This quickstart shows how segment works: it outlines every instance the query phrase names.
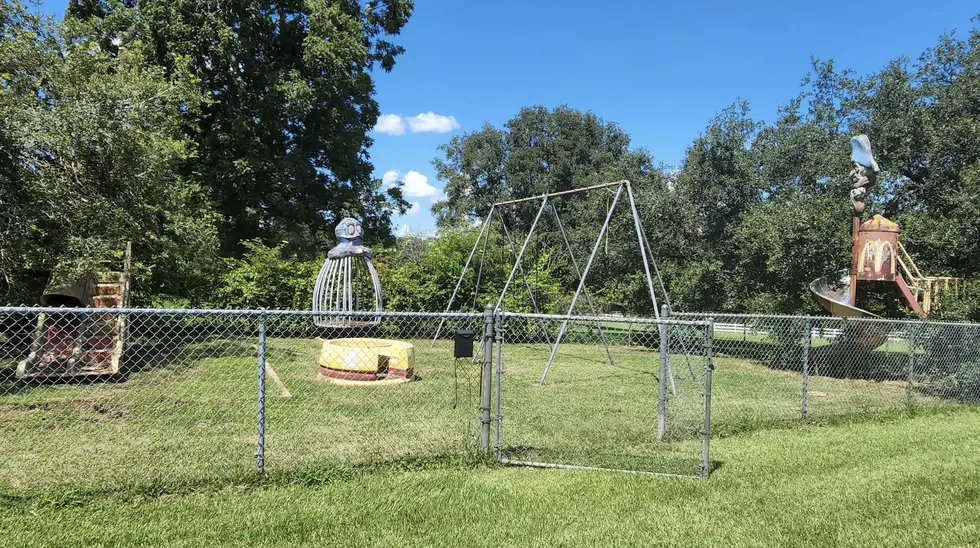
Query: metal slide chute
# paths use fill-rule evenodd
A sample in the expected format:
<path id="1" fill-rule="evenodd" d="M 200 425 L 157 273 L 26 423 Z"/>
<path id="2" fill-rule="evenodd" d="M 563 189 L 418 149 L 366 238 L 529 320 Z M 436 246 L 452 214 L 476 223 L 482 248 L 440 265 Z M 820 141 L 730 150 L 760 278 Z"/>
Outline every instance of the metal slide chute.
<path id="1" fill-rule="evenodd" d="M 811 282 L 809 286 L 810 290 L 818 301 L 820 305 L 833 315 L 840 317 L 866 317 L 875 318 L 879 316 L 855 306 L 850 301 L 851 277 L 849 269 L 844 269 L 833 274 L 819 278 Z"/>

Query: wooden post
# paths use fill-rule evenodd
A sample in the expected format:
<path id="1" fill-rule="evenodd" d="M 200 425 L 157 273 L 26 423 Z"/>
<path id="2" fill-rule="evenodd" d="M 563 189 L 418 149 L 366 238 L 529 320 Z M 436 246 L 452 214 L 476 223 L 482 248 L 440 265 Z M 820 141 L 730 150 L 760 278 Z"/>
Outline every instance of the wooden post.
<path id="1" fill-rule="evenodd" d="M 932 307 L 932 300 L 933 280 L 925 280 L 925 290 L 923 298 L 922 307 L 923 311 L 928 314 Z"/>

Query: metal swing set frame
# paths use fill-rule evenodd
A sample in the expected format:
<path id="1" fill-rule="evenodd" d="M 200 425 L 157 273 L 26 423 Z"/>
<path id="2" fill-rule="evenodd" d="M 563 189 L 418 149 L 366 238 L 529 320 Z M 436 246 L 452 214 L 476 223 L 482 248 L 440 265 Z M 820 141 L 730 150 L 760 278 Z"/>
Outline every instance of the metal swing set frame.
<path id="1" fill-rule="evenodd" d="M 544 384 L 580 297 L 584 295 L 593 316 L 610 365 L 615 365 L 594 303 L 585 285 L 603 239 L 607 234 L 612 217 L 625 191 L 629 204 L 644 270 L 646 283 L 657 321 L 662 318 L 653 280 L 655 275 L 667 306 L 670 307 L 668 294 L 651 248 L 643 229 L 630 181 L 621 180 L 612 182 L 564 191 L 498 202 L 492 205 L 445 309 L 447 313 L 451 310 L 478 249 L 482 246 L 474 303 L 478 297 L 487 244 L 491 236 L 490 229 L 496 214 L 503 233 L 515 258 L 514 264 L 497 300 L 495 309 L 499 310 L 508 291 L 516 276 L 520 274 L 535 313 L 541 314 L 522 265 L 523 259 L 543 213 L 550 207 L 569 258 L 579 280 L 578 285 L 558 333 L 553 342 L 549 358 L 539 382 Z M 584 269 L 580 271 L 578 264 L 553 199 L 559 197 L 613 187 L 617 188 Z M 502 208 L 513 204 L 540 200 L 540 206 L 519 251 L 515 247 L 503 217 Z M 433 346 L 440 335 L 446 321 L 442 319 L 432 342 Z M 676 394 L 673 375 L 668 364 L 667 370 L 673 392 Z"/>

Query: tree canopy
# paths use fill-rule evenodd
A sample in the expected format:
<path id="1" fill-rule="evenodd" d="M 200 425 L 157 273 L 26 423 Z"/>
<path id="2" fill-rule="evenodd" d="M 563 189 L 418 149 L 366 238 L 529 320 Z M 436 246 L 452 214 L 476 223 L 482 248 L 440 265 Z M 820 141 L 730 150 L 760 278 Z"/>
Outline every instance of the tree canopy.
<path id="1" fill-rule="evenodd" d="M 135 301 L 245 306 L 301 306 L 324 249 L 333 245 L 332 226 L 345 215 L 360 219 L 371 239 L 394 306 L 437 311 L 450 292 L 477 230 L 496 202 L 629 179 L 644 227 L 677 309 L 722 311 L 817 312 L 806 285 L 819 276 L 849 266 L 849 137 L 867 133 L 882 169 L 867 208 L 900 223 L 905 246 L 926 274 L 976 278 L 980 265 L 980 30 L 944 35 L 917 59 L 897 58 L 872 74 L 860 75 L 815 58 L 797 96 L 788 98 L 771 121 L 759 120 L 745 101 L 736 101 L 718 113 L 688 147 L 680 166 L 661 166 L 616 123 L 571 106 L 522 108 L 507 122 L 452 137 L 432 161 L 446 194 L 433 208 L 440 232 L 436 242 L 410 238 L 393 247 L 392 217 L 408 208 L 398 186 L 388 188 L 372 176 L 370 131 L 379 117 L 372 74 L 392 69 L 402 48 L 394 41 L 414 11 L 411 0 L 231 2 L 95 0 L 72 1 L 62 22 L 38 15 L 16 0 L 0 0 L 0 288 L 6 301 L 31 301 L 32 283 L 55 268 L 87 269 L 114 259 L 126 240 L 133 240 L 139 278 Z M 651 312 L 631 218 L 615 217 L 591 275 L 593 296 L 639 313 Z M 552 309 L 574 292 L 577 278 L 556 222 L 545 214 L 527 255 L 527 269 Z M 578 260 L 587 257 L 612 199 L 608 190 L 553 200 Z M 496 234 L 483 288 L 494 291 L 506 271 L 510 242 Z M 528 202 L 501 210 L 515 241 L 526 235 L 540 202 Z"/>
<path id="2" fill-rule="evenodd" d="M 207 270 L 206 261 L 217 240 L 207 192 L 195 182 L 179 175 L 178 166 L 192 155 L 193 147 L 181 130 L 177 114 L 193 91 L 179 78 L 168 77 L 163 70 L 142 63 L 142 43 L 134 43 L 123 52 L 108 52 L 97 43 L 74 34 L 78 27 L 55 25 L 14 2 L 0 5 L 0 90 L 0 187 L 0 267 L 7 290 L 14 291 L 30 272 L 59 268 L 85 270 L 112 259 L 113 253 L 123 251 L 125 240 L 133 239 L 145 270 L 190 282 Z"/>
<path id="3" fill-rule="evenodd" d="M 640 197 L 644 225 L 668 280 L 677 308 L 722 311 L 815 312 L 819 309 L 806 288 L 817 277 L 848 266 L 850 218 L 848 199 L 850 162 L 848 140 L 854 134 L 867 133 L 883 170 L 869 202 L 869 212 L 880 213 L 901 224 L 904 244 L 925 273 L 975 278 L 980 270 L 980 126 L 975 122 L 980 108 L 980 29 L 974 27 L 964 40 L 947 34 L 915 61 L 899 58 L 873 74 L 859 76 L 828 61 L 814 60 L 799 94 L 782 105 L 773 123 L 752 119 L 749 104 L 740 100 L 720 112 L 688 148 L 679 170 L 654 169 L 648 153 L 629 149 L 629 137 L 614 124 L 569 108 L 526 108 L 500 128 L 487 125 L 482 130 L 453 138 L 434 162 L 447 187 L 446 200 L 433 208 L 442 226 L 460 226 L 482 217 L 494 200 L 535 195 L 620 178 L 632 179 Z M 608 296 L 616 293 L 627 302 L 641 302 L 634 290 L 612 289 L 631 279 L 638 265 L 613 250 L 600 278 Z M 579 227 L 597 226 L 585 199 L 577 207 L 566 202 L 564 212 Z M 514 221 L 524 227 L 531 211 L 522 211 Z"/>
<path id="4" fill-rule="evenodd" d="M 390 235 L 390 215 L 407 207 L 398 187 L 383 190 L 380 181 L 372 178 L 368 150 L 372 142 L 368 134 L 379 114 L 371 73 L 373 69 L 391 70 L 402 48 L 388 40 L 404 27 L 414 6 L 411 0 L 380 0 L 363 5 L 355 1 L 308 2 L 301 0 L 226 2 L 187 0 L 144 2 L 112 0 L 83 0 L 69 4 L 68 17 L 91 23 L 84 35 L 92 37 L 107 51 L 126 50 L 134 40 L 147 44 L 141 51 L 148 65 L 159 67 L 171 78 L 182 74 L 198 93 L 199 108 L 182 112 L 182 127 L 197 153 L 182 166 L 182 173 L 208 189 L 220 218 L 218 228 L 224 252 L 241 252 L 240 242 L 255 238 L 274 243 L 289 241 L 289 248 L 311 253 L 343 216 L 356 215 L 371 235 Z"/>
<path id="5" fill-rule="evenodd" d="M 132 239 L 141 274 L 137 292 L 172 294 L 194 299 L 214 298 L 224 257 L 239 257 L 253 239 L 305 257 L 316 257 L 333 242 L 332 227 L 343 216 L 356 216 L 377 241 L 392 241 L 390 216 L 407 208 L 399 187 L 385 189 L 371 174 L 369 132 L 378 118 L 372 71 L 391 70 L 402 48 L 391 41 L 406 23 L 414 6 L 410 0 L 311 2 L 140 2 L 128 0 L 82 0 L 70 3 L 63 22 L 35 13 L 17 1 L 0 1 L 0 70 L 0 161 L 3 165 L 0 199 L 0 269 L 6 301 L 30 300 L 31 279 L 58 266 L 85 269 L 110 260 Z"/>

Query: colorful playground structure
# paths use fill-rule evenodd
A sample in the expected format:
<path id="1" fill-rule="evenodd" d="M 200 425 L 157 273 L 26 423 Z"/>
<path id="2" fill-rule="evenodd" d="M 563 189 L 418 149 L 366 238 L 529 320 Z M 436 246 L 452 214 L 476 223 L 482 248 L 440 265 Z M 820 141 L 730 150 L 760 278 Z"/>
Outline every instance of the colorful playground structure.
<path id="1" fill-rule="evenodd" d="M 123 271 L 104 271 L 93 276 L 80 279 L 52 276 L 41 298 L 42 306 L 65 307 L 65 312 L 38 313 L 30 354 L 17 365 L 15 376 L 20 379 L 49 379 L 71 377 L 115 375 L 120 371 L 128 327 L 126 314 L 117 313 L 81 314 L 71 312 L 72 308 L 86 307 L 120 309 L 129 307 L 131 247 L 127 242 Z"/>
<path id="2" fill-rule="evenodd" d="M 371 260 L 374 251 L 362 244 L 363 227 L 356 219 L 344 218 L 334 230 L 340 243 L 330 250 L 317 278 L 312 305 L 315 325 L 348 334 L 373 328 L 380 323 L 380 315 L 362 315 L 366 304 L 373 312 L 380 313 L 383 309 L 380 280 Z M 318 359 L 319 377 L 336 384 L 359 385 L 397 384 L 414 380 L 414 346 L 408 342 L 362 337 L 324 339 Z"/>
<path id="3" fill-rule="evenodd" d="M 943 293 L 958 294 L 967 290 L 966 281 L 960 278 L 924 276 L 901 243 L 899 225 L 878 214 L 862 222 L 867 188 L 874 184 L 879 168 L 873 157 L 868 136 L 860 135 L 851 139 L 853 169 L 851 173 L 855 180 L 851 189 L 852 217 L 852 249 L 851 268 L 814 280 L 810 285 L 810 290 L 821 305 L 833 315 L 844 317 L 877 317 L 877 315 L 856 306 L 858 281 L 894 283 L 906 305 L 923 318 L 938 305 L 939 296 Z"/>
<path id="4" fill-rule="evenodd" d="M 343 339 L 324 340 L 318 361 L 320 367 L 319 374 L 323 378 L 337 384 L 395 384 L 408 382 L 414 378 L 414 346 L 410 343 L 392 340 L 369 338 L 345 338 Z"/>

